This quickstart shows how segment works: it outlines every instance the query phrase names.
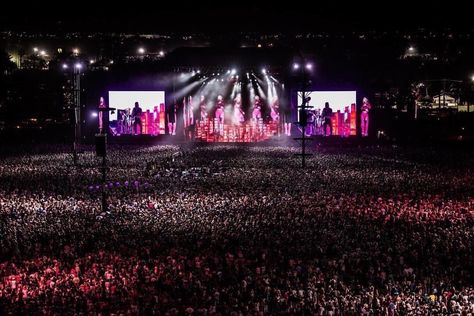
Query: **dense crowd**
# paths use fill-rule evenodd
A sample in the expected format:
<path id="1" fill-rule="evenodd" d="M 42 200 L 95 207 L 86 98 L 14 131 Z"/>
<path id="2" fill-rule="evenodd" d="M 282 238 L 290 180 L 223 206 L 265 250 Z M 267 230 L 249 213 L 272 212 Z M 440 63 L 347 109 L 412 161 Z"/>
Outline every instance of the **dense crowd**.
<path id="1" fill-rule="evenodd" d="M 108 158 L 110 168 L 105 186 L 101 183 L 100 162 L 91 149 L 81 153 L 78 166 L 72 166 L 72 156 L 62 147 L 44 148 L 33 153 L 20 150 L 0 153 L 0 314 L 91 315 L 461 315 L 474 315 L 474 178 L 471 152 L 389 147 L 376 148 L 320 149 L 314 152 L 305 169 L 300 168 L 296 148 L 269 146 L 217 146 L 186 148 L 175 146 L 112 147 Z M 101 208 L 102 192 L 106 193 L 107 210 Z"/>

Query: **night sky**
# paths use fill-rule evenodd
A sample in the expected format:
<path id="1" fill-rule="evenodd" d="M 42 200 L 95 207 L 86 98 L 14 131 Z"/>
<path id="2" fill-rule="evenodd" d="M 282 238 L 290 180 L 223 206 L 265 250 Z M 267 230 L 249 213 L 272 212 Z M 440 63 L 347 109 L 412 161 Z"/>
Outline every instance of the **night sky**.
<path id="1" fill-rule="evenodd" d="M 175 2 L 167 3 L 163 1 L 134 1 L 129 5 L 121 4 L 117 1 L 71 1 L 54 4 L 49 4 L 45 1 L 37 1 L 29 4 L 24 2 L 2 4 L 0 28 L 4 30 L 48 31 L 82 31 L 179 32 L 200 31 L 220 33 L 246 31 L 277 31 L 284 32 L 320 30 L 329 31 L 380 29 L 407 29 L 421 27 L 437 28 L 446 27 L 465 29 L 474 29 L 474 20 L 465 2 L 457 0 L 451 1 L 367 1 L 333 1 L 293 0 L 286 4 L 275 1 L 256 2 L 246 1 L 221 1 L 213 4 L 209 1 Z"/>

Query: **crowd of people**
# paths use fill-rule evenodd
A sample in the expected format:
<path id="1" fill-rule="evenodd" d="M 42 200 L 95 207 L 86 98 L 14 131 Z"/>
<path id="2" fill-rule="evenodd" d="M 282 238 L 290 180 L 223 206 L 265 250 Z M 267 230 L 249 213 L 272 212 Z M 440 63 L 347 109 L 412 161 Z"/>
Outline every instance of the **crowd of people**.
<path id="1" fill-rule="evenodd" d="M 36 150 L 0 151 L 0 314 L 91 315 L 461 315 L 474 315 L 474 178 L 471 153 L 394 147 L 370 148 L 321 148 L 308 159 L 306 169 L 300 168 L 296 147 L 260 146 L 209 146 L 186 148 L 168 145 L 149 147 L 111 147 L 108 159 L 110 168 L 106 183 L 97 190 L 89 189 L 101 181 L 98 158 L 87 147 L 79 158 L 79 166 L 72 166 L 72 158 L 65 147 L 51 147 Z M 101 210 L 102 190 L 106 193 L 107 210 Z"/>

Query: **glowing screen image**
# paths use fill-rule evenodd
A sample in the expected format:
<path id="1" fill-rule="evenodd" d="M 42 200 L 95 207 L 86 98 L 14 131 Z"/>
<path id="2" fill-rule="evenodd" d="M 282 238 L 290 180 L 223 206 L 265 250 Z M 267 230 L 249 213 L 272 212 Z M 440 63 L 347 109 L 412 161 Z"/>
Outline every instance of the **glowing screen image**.
<path id="1" fill-rule="evenodd" d="M 165 130 L 165 91 L 109 91 L 109 107 L 116 108 L 115 114 L 111 114 L 111 125 L 115 135 L 132 134 L 146 134 L 151 135 L 164 134 Z M 141 113 L 134 110 L 135 102 L 138 102 Z"/>
<path id="2" fill-rule="evenodd" d="M 335 113 L 339 110 L 342 114 L 346 106 L 351 106 L 351 104 L 356 104 L 356 91 L 314 91 L 307 93 L 311 99 L 308 105 L 313 107 L 312 110 L 321 109 L 321 111 L 324 107 L 325 102 L 329 102 L 330 107 Z M 301 104 L 301 93 L 298 93 L 298 104 Z"/>
<path id="3" fill-rule="evenodd" d="M 356 91 L 312 91 L 305 94 L 311 98 L 308 104 L 311 107 L 308 111 L 309 129 L 308 134 L 313 135 L 338 135 L 343 136 L 356 135 Z M 326 120 L 322 115 L 326 102 L 328 102 L 329 106 L 332 110 L 332 116 Z M 298 105 L 302 105 L 302 93 L 298 91 Z"/>

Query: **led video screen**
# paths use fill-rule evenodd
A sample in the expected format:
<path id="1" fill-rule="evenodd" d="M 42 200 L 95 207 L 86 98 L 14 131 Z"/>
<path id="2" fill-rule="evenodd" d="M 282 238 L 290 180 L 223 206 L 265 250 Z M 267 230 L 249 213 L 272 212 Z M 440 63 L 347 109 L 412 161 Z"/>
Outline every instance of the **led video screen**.
<path id="1" fill-rule="evenodd" d="M 165 91 L 109 91 L 108 95 L 109 106 L 116 109 L 115 113 L 111 114 L 111 126 L 115 135 L 120 135 L 131 134 L 135 135 L 140 134 L 153 135 L 164 134 L 165 130 Z M 136 101 L 140 110 L 134 109 Z"/>
<path id="2" fill-rule="evenodd" d="M 312 91 L 305 94 L 311 98 L 308 104 L 311 107 L 308 111 L 309 115 L 308 134 L 313 135 L 322 135 L 326 136 L 331 135 L 347 136 L 352 135 L 356 135 L 356 91 Z M 332 111 L 332 115 L 324 117 L 323 112 L 326 102 L 328 103 Z M 298 105 L 302 105 L 302 93 L 298 92 Z"/>

